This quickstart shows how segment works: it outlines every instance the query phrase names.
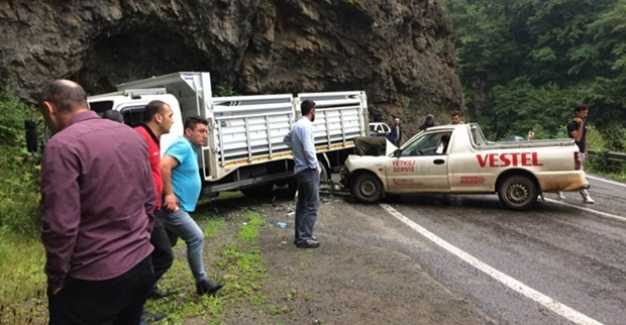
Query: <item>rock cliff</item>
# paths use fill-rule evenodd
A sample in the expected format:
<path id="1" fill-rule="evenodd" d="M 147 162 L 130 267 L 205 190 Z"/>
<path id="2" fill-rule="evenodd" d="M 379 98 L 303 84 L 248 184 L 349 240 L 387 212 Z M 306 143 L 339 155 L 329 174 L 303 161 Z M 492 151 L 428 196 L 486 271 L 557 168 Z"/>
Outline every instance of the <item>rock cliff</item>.
<path id="1" fill-rule="evenodd" d="M 54 78 L 70 78 L 82 83 L 90 93 L 113 90 L 116 83 L 180 70 L 211 71 L 215 89 L 230 90 L 243 94 L 254 93 L 349 90 L 366 90 L 374 119 L 388 119 L 390 114 L 401 115 L 411 132 L 426 112 L 442 112 L 463 107 L 462 89 L 456 73 L 452 29 L 440 5 L 434 0 L 174 0 L 163 1 L 117 0 L 47 0 L 43 1 L 7 0 L 0 2 L 0 86 L 10 87 L 25 99 L 33 100 L 43 81 Z"/>

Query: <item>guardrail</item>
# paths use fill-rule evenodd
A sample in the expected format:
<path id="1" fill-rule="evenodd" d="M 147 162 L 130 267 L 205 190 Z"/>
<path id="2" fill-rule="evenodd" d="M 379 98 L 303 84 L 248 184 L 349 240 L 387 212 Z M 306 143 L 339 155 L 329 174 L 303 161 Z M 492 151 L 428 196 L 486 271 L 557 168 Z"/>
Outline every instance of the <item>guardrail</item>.
<path id="1" fill-rule="evenodd" d="M 626 162 L 626 153 L 619 152 L 603 151 L 591 151 L 590 149 L 589 153 L 592 157 L 593 156 L 600 158 L 605 161 L 618 162 Z"/>

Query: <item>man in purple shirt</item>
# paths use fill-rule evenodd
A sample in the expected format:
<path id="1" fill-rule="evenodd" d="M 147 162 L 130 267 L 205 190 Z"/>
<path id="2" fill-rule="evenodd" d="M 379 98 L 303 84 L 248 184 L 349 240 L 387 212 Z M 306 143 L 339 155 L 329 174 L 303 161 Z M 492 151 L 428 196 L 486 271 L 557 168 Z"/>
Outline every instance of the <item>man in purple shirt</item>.
<path id="1" fill-rule="evenodd" d="M 42 240 L 46 250 L 47 258 L 45 270 L 48 278 L 48 289 L 50 324 L 139 324 L 142 309 L 154 277 L 150 255 L 153 249 L 150 240 L 155 199 L 150 167 L 146 159 L 147 151 L 145 142 L 130 128 L 122 124 L 99 118 L 96 113 L 89 110 L 85 91 L 76 83 L 66 80 L 56 80 L 47 84 L 43 90 L 40 106 L 43 115 L 53 134 L 46 145 L 42 165 Z"/>

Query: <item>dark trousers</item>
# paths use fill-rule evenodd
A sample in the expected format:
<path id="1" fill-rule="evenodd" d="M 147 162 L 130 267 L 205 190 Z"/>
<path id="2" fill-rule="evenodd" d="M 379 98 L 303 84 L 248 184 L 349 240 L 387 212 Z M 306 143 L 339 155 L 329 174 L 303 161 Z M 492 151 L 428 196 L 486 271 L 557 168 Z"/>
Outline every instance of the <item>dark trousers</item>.
<path id="1" fill-rule="evenodd" d="M 148 292 L 152 285 L 154 275 L 151 258 L 149 255 L 130 270 L 120 276 L 112 279 L 100 281 L 91 281 L 68 278 L 62 290 L 56 294 L 49 297 L 49 310 L 50 318 L 49 325 L 80 325 L 121 324 L 128 325 L 139 324 L 143 308 Z"/>
<path id="2" fill-rule="evenodd" d="M 154 247 L 154 250 L 152 254 L 152 261 L 154 269 L 154 286 L 172 265 L 174 259 L 171 244 L 167 233 L 160 219 L 158 213 L 155 218 L 154 227 L 151 236 L 151 243 Z"/>
<path id="3" fill-rule="evenodd" d="M 315 224 L 317 217 L 320 204 L 319 197 L 320 176 L 317 170 L 313 170 L 307 169 L 296 174 L 296 179 L 298 183 L 298 194 L 295 217 L 295 242 L 298 243 L 308 239 L 312 239 Z"/>

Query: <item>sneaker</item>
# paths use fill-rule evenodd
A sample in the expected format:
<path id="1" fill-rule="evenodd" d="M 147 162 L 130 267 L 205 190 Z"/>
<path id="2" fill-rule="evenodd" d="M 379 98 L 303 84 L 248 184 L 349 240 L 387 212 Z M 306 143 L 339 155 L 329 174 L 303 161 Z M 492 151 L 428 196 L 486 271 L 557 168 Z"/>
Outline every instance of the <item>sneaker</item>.
<path id="1" fill-rule="evenodd" d="M 311 239 L 306 239 L 295 243 L 296 247 L 305 249 L 312 248 L 317 248 L 321 245 L 320 244 L 318 241 Z"/>
<path id="2" fill-rule="evenodd" d="M 586 189 L 584 189 L 580 191 L 580 193 L 583 199 L 583 202 L 586 204 L 594 204 L 595 202 L 591 197 Z"/>
<path id="3" fill-rule="evenodd" d="M 215 295 L 223 286 L 223 284 L 217 283 L 211 280 L 207 279 L 199 280 L 196 284 L 197 294 L 200 295 L 208 294 L 209 295 Z"/>
<path id="4" fill-rule="evenodd" d="M 559 199 L 561 200 L 565 200 L 566 198 L 565 194 L 562 192 L 560 190 L 557 194 Z"/>

